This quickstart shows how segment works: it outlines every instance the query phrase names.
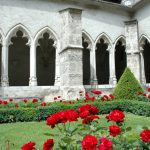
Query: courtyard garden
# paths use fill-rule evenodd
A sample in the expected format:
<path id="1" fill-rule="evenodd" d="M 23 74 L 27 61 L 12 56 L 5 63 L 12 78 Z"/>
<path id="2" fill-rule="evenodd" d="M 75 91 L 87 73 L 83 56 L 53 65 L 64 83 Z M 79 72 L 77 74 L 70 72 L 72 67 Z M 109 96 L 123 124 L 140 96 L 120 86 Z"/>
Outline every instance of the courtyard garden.
<path id="1" fill-rule="evenodd" d="M 102 93 L 99 89 L 93 89 L 90 91 L 79 91 L 79 97 L 75 100 L 66 101 L 59 95 L 54 98 L 54 102 L 42 102 L 38 99 L 23 99 L 18 102 L 11 98 L 4 100 L 0 100 L 0 150 L 53 150 L 124 150 L 150 150 L 150 88 L 144 90 L 127 67 L 113 93 L 106 95 Z"/>

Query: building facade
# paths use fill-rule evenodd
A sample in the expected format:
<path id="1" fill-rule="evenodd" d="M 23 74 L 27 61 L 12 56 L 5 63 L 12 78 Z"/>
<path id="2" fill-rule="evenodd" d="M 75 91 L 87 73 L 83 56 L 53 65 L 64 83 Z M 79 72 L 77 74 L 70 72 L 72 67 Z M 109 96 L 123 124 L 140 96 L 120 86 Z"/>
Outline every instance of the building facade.
<path id="1" fill-rule="evenodd" d="M 45 100 L 52 100 L 55 96 L 60 95 L 66 99 L 72 99 L 77 98 L 80 90 L 85 90 L 93 88 L 99 88 L 106 92 L 112 90 L 116 85 L 126 66 L 130 67 L 130 68 L 140 82 L 144 85 L 148 85 L 150 82 L 150 26 L 150 0 L 123 0 L 118 3 L 116 3 L 100 0 L 35 0 L 0 0 L 0 36 L 1 38 L 0 43 L 1 81 L 0 94 L 1 98 L 5 98 L 12 97 L 12 98 L 35 97 L 45 98 Z"/>

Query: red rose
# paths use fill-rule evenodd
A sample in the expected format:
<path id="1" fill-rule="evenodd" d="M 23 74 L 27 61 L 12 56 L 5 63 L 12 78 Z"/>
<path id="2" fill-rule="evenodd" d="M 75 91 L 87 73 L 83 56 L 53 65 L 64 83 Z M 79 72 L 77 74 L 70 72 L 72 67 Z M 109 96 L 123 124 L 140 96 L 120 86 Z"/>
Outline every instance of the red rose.
<path id="1" fill-rule="evenodd" d="M 46 102 L 43 102 L 39 105 L 42 106 L 46 106 Z"/>
<path id="2" fill-rule="evenodd" d="M 141 132 L 140 135 L 141 140 L 144 142 L 150 143 L 150 130 L 145 130 Z"/>
<path id="3" fill-rule="evenodd" d="M 12 102 L 14 100 L 11 98 L 9 98 L 9 101 Z"/>
<path id="4" fill-rule="evenodd" d="M 106 115 L 106 119 L 110 120 L 108 121 L 113 121 L 117 123 L 125 121 L 124 120 L 125 115 L 122 111 L 118 110 L 115 110 L 111 112 L 110 113 L 107 117 Z"/>
<path id="5" fill-rule="evenodd" d="M 104 144 L 102 143 L 98 146 L 98 150 L 107 150 Z M 111 150 L 111 149 L 110 148 L 110 150 Z"/>
<path id="6" fill-rule="evenodd" d="M 91 92 L 94 94 L 99 95 L 103 93 L 99 90 L 92 90 Z"/>
<path id="7" fill-rule="evenodd" d="M 82 119 L 85 118 L 90 115 L 90 112 L 87 110 L 82 112 L 81 111 L 80 116 Z"/>
<path id="8" fill-rule="evenodd" d="M 98 119 L 99 119 L 99 117 L 94 115 L 90 116 L 89 116 L 83 119 L 82 122 L 84 124 L 88 124 L 92 122 L 93 120 Z"/>
<path id="9" fill-rule="evenodd" d="M 27 99 L 23 99 L 23 102 L 26 103 L 27 103 L 28 100 Z"/>
<path id="10" fill-rule="evenodd" d="M 150 95 L 148 95 L 148 99 L 150 99 Z"/>
<path id="11" fill-rule="evenodd" d="M 79 116 L 77 112 L 73 110 L 64 110 L 66 111 L 62 111 L 54 114 L 47 118 L 47 125 L 50 125 L 52 129 L 53 128 L 54 128 L 56 124 L 60 123 L 64 123 L 68 122 L 77 121 L 77 120 Z"/>
<path id="12" fill-rule="evenodd" d="M 95 106 L 89 104 L 85 104 L 87 105 L 84 105 L 78 108 L 79 116 L 82 118 L 86 118 L 88 116 L 92 115 L 96 115 L 98 112 L 98 108 Z"/>
<path id="13" fill-rule="evenodd" d="M 85 97 L 89 97 L 88 91 L 86 91 L 85 96 Z"/>
<path id="14" fill-rule="evenodd" d="M 113 96 L 115 95 L 110 94 L 109 97 L 112 99 L 116 98 Z"/>
<path id="15" fill-rule="evenodd" d="M 143 96 L 147 96 L 145 92 L 143 95 Z"/>
<path id="16" fill-rule="evenodd" d="M 53 139 L 48 139 L 43 145 L 43 150 L 52 150 L 53 146 L 54 146 L 54 142 Z"/>
<path id="17" fill-rule="evenodd" d="M 15 105 L 15 107 L 18 107 L 19 106 L 17 102 Z"/>
<path id="18" fill-rule="evenodd" d="M 87 135 L 87 137 L 86 135 L 82 141 L 82 149 L 85 150 L 96 150 L 96 147 L 98 143 L 98 141 L 96 137 L 91 135 Z"/>
<path id="19" fill-rule="evenodd" d="M 111 126 L 109 126 L 109 131 L 111 136 L 115 137 L 121 133 L 121 128 L 119 126 L 113 125 Z"/>
<path id="20" fill-rule="evenodd" d="M 103 136 L 100 140 L 100 142 L 104 145 L 106 149 L 111 149 L 113 144 L 110 140 L 104 137 Z"/>
<path id="21" fill-rule="evenodd" d="M 150 87 L 146 90 L 148 90 L 149 93 L 150 91 Z"/>
<path id="22" fill-rule="evenodd" d="M 61 96 L 58 96 L 58 98 L 61 98 Z"/>
<path id="23" fill-rule="evenodd" d="M 36 150 L 35 146 L 35 142 L 31 142 L 24 144 L 21 148 L 21 150 Z"/>
<path id="24" fill-rule="evenodd" d="M 94 95 L 93 97 L 87 97 L 86 96 L 85 101 L 94 101 L 95 99 Z"/>
<path id="25" fill-rule="evenodd" d="M 3 104 L 6 105 L 9 103 L 7 101 L 3 101 Z"/>
<path id="26" fill-rule="evenodd" d="M 105 101 L 105 97 L 103 97 L 101 99 L 103 103 Z"/>
<path id="27" fill-rule="evenodd" d="M 34 99 L 36 98 L 32 99 L 32 103 L 34 103 L 38 102 L 38 99 Z"/>
<path id="28" fill-rule="evenodd" d="M 57 100 L 57 97 L 54 97 L 54 100 Z"/>
<path id="29" fill-rule="evenodd" d="M 93 115 L 98 114 L 98 108 L 95 106 L 91 106 L 90 111 Z"/>
<path id="30" fill-rule="evenodd" d="M 91 106 L 90 104 L 85 104 L 87 105 L 84 105 L 78 108 L 78 112 L 80 113 L 85 111 L 90 110 Z"/>
<path id="31" fill-rule="evenodd" d="M 3 103 L 2 99 L 1 101 L 0 99 L 0 105 Z"/>
<path id="32" fill-rule="evenodd" d="M 106 99 L 110 98 L 106 95 L 102 96 L 105 97 Z"/>

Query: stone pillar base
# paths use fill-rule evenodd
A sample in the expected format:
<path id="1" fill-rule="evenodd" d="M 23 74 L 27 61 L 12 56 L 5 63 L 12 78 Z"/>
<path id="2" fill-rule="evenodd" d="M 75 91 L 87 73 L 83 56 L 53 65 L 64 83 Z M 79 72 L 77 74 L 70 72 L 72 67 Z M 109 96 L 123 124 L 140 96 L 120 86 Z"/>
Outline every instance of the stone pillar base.
<path id="1" fill-rule="evenodd" d="M 62 95 L 62 97 L 66 100 L 75 100 L 80 97 L 80 96 L 79 92 L 82 91 L 84 95 L 85 91 L 85 90 L 84 86 L 63 86 L 60 88 Z"/>
<path id="2" fill-rule="evenodd" d="M 109 82 L 110 85 L 116 85 L 117 84 L 117 80 L 116 77 L 110 77 Z"/>
<path id="3" fill-rule="evenodd" d="M 1 85 L 2 87 L 6 87 L 9 86 L 8 77 L 7 76 L 3 76 L 1 79 Z"/>
<path id="4" fill-rule="evenodd" d="M 29 82 L 29 86 L 37 86 L 37 78 L 35 77 L 31 77 Z"/>

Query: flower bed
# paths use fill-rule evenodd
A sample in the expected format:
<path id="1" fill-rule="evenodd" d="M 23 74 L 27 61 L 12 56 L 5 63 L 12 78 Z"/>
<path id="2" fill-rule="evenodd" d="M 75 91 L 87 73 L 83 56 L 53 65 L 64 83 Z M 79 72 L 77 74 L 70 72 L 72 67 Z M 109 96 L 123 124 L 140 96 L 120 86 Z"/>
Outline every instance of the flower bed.
<path id="1" fill-rule="evenodd" d="M 106 118 L 111 124 L 108 128 L 104 126 L 104 127 L 99 126 L 100 122 L 100 118 L 101 117 L 97 116 L 98 112 L 98 108 L 97 107 L 90 104 L 86 104 L 86 105 L 81 106 L 76 110 L 71 109 L 63 111 L 58 112 L 49 116 L 46 121 L 47 125 L 51 127 L 52 129 L 57 127 L 59 131 L 60 132 L 53 136 L 55 136 L 59 137 L 57 142 L 58 142 L 56 147 L 55 145 L 55 149 L 62 150 L 113 150 L 111 149 L 118 150 L 129 150 L 127 149 L 136 150 L 149 150 L 150 148 L 150 129 L 146 128 L 145 126 L 143 130 L 139 135 L 139 139 L 132 141 L 129 142 L 126 133 L 131 131 L 131 127 L 126 126 L 125 121 L 125 113 L 119 110 L 114 110 L 109 113 L 106 117 Z M 49 137 L 43 145 L 43 150 L 52 150 L 55 144 L 55 140 Z M 21 150 L 35 150 L 36 148 L 36 143 L 32 141 L 25 143 L 21 148 Z M 77 124 L 73 127 L 71 122 L 76 122 L 80 118 L 82 119 L 81 123 Z"/>

